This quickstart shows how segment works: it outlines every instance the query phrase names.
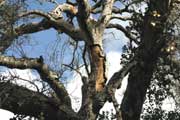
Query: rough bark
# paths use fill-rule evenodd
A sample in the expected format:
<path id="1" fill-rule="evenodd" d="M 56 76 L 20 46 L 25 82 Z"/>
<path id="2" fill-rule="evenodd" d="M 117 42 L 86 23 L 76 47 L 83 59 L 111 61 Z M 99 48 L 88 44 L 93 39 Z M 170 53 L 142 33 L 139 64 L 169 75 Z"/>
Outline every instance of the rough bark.
<path id="1" fill-rule="evenodd" d="M 61 120 L 59 119 L 68 120 L 81 120 L 81 118 L 77 116 L 75 112 L 68 106 L 61 104 L 61 102 L 57 101 L 58 100 L 46 96 L 40 93 L 35 92 L 27 89 L 23 87 L 15 85 L 11 83 L 7 82 L 5 83 L 1 82 L 0 85 L 0 93 L 1 97 L 0 102 L 0 108 L 8 110 L 16 114 L 31 116 L 38 118 L 42 117 L 46 120 Z"/>
<path id="2" fill-rule="evenodd" d="M 58 31 L 63 32 L 67 34 L 75 40 L 78 41 L 80 41 L 84 39 L 84 36 L 81 30 L 80 30 L 64 20 L 65 19 L 59 19 L 57 20 L 53 19 L 47 14 L 43 12 L 39 11 L 31 11 L 27 13 L 25 13 L 22 15 L 19 16 L 26 16 L 32 14 L 30 13 L 34 14 L 41 15 L 41 17 L 45 17 L 44 19 L 39 22 L 34 22 L 27 24 L 23 24 L 17 27 L 13 28 L 12 32 L 8 32 L 1 36 L 0 37 L 0 52 L 2 53 L 9 47 L 13 44 L 14 40 L 18 38 L 20 36 L 27 34 L 35 33 L 37 32 L 46 30 L 52 28 L 56 29 Z"/>
<path id="3" fill-rule="evenodd" d="M 88 120 L 95 120 L 95 119 L 97 116 L 102 105 L 100 105 L 100 107 L 95 99 L 96 95 L 97 97 L 98 92 L 102 91 L 105 85 L 105 79 L 106 81 L 105 72 L 105 58 L 102 52 L 102 50 L 100 46 L 98 45 L 91 45 L 90 47 L 89 45 L 89 50 L 91 65 L 91 72 L 89 76 L 89 78 L 85 84 L 85 81 L 83 87 L 82 92 L 82 96 L 83 96 L 81 109 L 79 113 Z M 98 110 L 97 108 L 98 106 Z"/>
<path id="4" fill-rule="evenodd" d="M 163 45 L 166 41 L 163 37 L 163 31 L 165 27 L 165 25 L 169 12 L 169 0 L 161 0 L 157 1 L 153 0 L 150 0 L 149 6 L 149 10 L 146 13 L 144 17 L 144 22 L 143 24 L 141 37 L 142 43 L 138 48 L 138 49 L 135 55 L 135 60 L 138 62 L 130 72 L 128 80 L 128 85 L 121 105 L 122 115 L 123 120 L 139 120 L 142 108 L 143 102 L 144 102 L 147 88 L 149 87 L 153 72 L 153 70 L 156 64 L 157 59 Z M 161 18 L 155 19 L 153 15 L 152 14 L 153 11 L 157 11 L 161 14 Z M 154 27 L 151 23 L 153 20 L 158 20 L 155 22 L 159 22 L 159 24 L 157 23 Z"/>
<path id="5" fill-rule="evenodd" d="M 103 87 L 104 89 L 106 79 L 105 72 L 105 57 L 100 46 L 98 45 L 92 45 L 94 46 L 90 46 L 90 51 L 91 63 L 92 61 L 91 66 L 91 75 L 95 77 L 91 78 L 94 79 L 96 81 L 95 86 L 96 91 L 102 91 Z"/>
<path id="6" fill-rule="evenodd" d="M 50 86 L 54 91 L 59 99 L 66 104 L 70 106 L 71 106 L 70 97 L 68 95 L 67 91 L 66 91 L 64 86 L 59 80 L 58 75 L 57 73 L 50 70 L 49 69 L 47 65 L 43 63 L 43 58 L 40 57 L 39 59 L 31 58 L 17 58 L 4 56 L 0 55 L 0 65 L 6 66 L 7 67 L 11 68 L 28 69 L 26 68 L 34 69 L 38 71 L 42 79 L 43 80 L 49 84 Z"/>
<path id="7" fill-rule="evenodd" d="M 94 83 L 90 83 L 88 79 L 87 78 L 83 78 L 84 80 L 83 79 L 82 94 L 82 101 L 81 108 L 78 113 L 78 115 L 82 116 L 84 120 L 95 120 L 96 116 L 96 113 L 93 112 L 93 95 L 95 91 L 95 89 L 91 89 L 94 87 Z"/>
<path id="8" fill-rule="evenodd" d="M 121 106 L 123 120 L 139 120 L 143 103 L 145 99 L 146 91 L 148 87 L 149 86 L 153 71 L 154 65 L 155 64 L 154 60 L 152 61 L 147 62 L 143 61 L 143 63 L 144 65 L 137 64 L 131 71 L 128 80 L 128 86 L 127 86 Z"/>
<path id="9" fill-rule="evenodd" d="M 97 103 L 96 98 L 98 95 L 103 89 L 105 85 L 106 80 L 105 71 L 105 56 L 104 56 L 102 44 L 103 36 L 104 31 L 111 17 L 112 12 L 112 8 L 114 1 L 115 0 L 107 0 L 102 2 L 103 11 L 102 12 L 100 19 L 97 21 L 91 18 L 90 16 L 91 10 L 89 2 L 86 0 L 77 0 L 78 4 L 78 11 L 77 18 L 80 27 L 83 31 L 85 35 L 85 42 L 86 42 L 90 61 L 91 71 L 89 75 L 88 84 L 87 83 L 86 93 L 82 92 L 83 94 L 83 101 L 82 106 L 80 111 L 81 112 L 79 113 L 86 117 L 84 118 L 90 120 L 94 120 L 97 116 L 99 114 L 99 110 L 102 106 L 103 105 Z"/>

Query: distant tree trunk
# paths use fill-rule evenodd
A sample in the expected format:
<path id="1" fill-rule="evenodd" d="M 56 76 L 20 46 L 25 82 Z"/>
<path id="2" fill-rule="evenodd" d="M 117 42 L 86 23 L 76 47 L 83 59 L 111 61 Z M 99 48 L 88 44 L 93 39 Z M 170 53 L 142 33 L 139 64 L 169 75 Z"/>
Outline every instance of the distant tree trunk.
<path id="1" fill-rule="evenodd" d="M 168 7 L 169 9 L 169 0 L 161 0 L 157 1 L 153 0 L 150 0 L 149 9 L 146 13 L 144 17 L 144 22 L 143 24 L 141 37 L 142 43 L 138 48 L 136 52 L 135 59 L 137 62 L 136 66 L 131 70 L 129 76 L 128 81 L 128 85 L 121 105 L 122 115 L 123 120 L 138 120 L 140 119 L 140 115 L 142 111 L 142 107 L 144 102 L 147 89 L 149 87 L 153 72 L 153 70 L 155 67 L 158 56 L 161 50 L 161 49 L 166 41 L 163 36 L 163 30 L 165 29 L 165 25 L 169 12 Z M 152 11 L 156 11 L 160 14 L 160 18 L 155 18 L 155 17 L 152 13 L 154 12 Z"/>

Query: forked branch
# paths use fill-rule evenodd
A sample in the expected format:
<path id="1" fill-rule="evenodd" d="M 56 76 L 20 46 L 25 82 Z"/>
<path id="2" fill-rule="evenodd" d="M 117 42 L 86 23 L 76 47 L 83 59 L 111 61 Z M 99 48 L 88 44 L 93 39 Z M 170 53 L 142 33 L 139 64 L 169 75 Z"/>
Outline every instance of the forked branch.
<path id="1" fill-rule="evenodd" d="M 53 90 L 54 90 L 61 102 L 62 102 L 70 106 L 71 104 L 70 99 L 66 90 L 64 86 L 59 80 L 58 74 L 55 72 L 49 69 L 47 65 L 43 63 L 43 59 L 42 57 L 38 58 L 18 58 L 3 56 L 1 54 L 0 59 L 0 65 L 5 66 L 9 68 L 27 69 L 34 69 L 38 71 L 40 75 L 42 80 L 48 83 Z"/>

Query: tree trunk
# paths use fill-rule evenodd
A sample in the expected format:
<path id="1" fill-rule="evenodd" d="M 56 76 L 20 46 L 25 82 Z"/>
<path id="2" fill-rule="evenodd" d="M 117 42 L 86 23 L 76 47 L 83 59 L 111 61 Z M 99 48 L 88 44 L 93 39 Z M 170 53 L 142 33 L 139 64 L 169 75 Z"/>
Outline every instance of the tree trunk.
<path id="1" fill-rule="evenodd" d="M 105 85 L 106 78 L 105 75 L 105 58 L 103 54 L 103 51 L 101 47 L 101 44 L 90 44 L 88 47 L 88 51 L 90 59 L 91 68 L 91 72 L 89 76 L 89 79 L 85 82 L 83 83 L 82 94 L 82 104 L 81 108 L 79 112 L 79 114 L 83 116 L 83 119 L 88 120 L 95 120 L 99 113 L 99 111 L 102 107 L 103 105 L 99 103 L 100 102 L 95 100 L 97 100 L 96 97 L 97 97 L 99 92 L 102 91 Z M 95 41 L 102 41 L 101 37 L 94 40 Z M 98 34 L 97 36 L 99 36 Z"/>
<path id="2" fill-rule="evenodd" d="M 131 70 L 129 75 L 127 88 L 121 105 L 122 115 L 123 120 L 138 120 L 140 119 L 140 115 L 142 111 L 142 107 L 144 102 L 147 89 L 149 87 L 150 83 L 153 73 L 153 69 L 155 68 L 156 62 L 161 51 L 161 49 L 166 41 L 164 37 L 163 37 L 166 21 L 169 14 L 169 0 L 157 0 L 159 1 L 154 0 L 150 0 L 149 6 L 147 11 L 144 17 L 144 23 L 142 24 L 141 33 L 141 39 L 142 43 L 141 44 L 137 49 L 136 53 L 135 54 L 135 58 L 134 58 L 137 63 L 135 67 Z M 156 17 L 153 13 L 154 11 L 158 12 L 160 15 L 160 17 Z"/>
<path id="3" fill-rule="evenodd" d="M 91 80 L 92 78 L 94 82 L 95 80 L 95 87 L 96 91 L 102 91 L 105 85 L 106 80 L 105 73 L 105 59 L 102 48 L 100 47 L 102 46 L 95 44 L 97 45 L 94 45 L 90 46 L 89 50 L 90 48 L 91 65 Z"/>
<path id="4" fill-rule="evenodd" d="M 145 99 L 146 91 L 149 85 L 150 85 L 150 81 L 152 76 L 155 62 L 151 61 L 147 62 L 143 61 L 143 65 L 139 63 L 131 70 L 128 80 L 128 86 L 127 86 L 121 106 L 122 110 L 122 114 L 123 120 L 139 120 L 143 103 Z"/>

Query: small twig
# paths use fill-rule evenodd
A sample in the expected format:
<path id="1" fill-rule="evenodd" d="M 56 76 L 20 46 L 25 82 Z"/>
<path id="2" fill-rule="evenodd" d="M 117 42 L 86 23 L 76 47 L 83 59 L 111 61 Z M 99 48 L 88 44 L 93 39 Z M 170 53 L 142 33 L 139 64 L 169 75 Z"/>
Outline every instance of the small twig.
<path id="1" fill-rule="evenodd" d="M 36 88 L 37 92 L 41 92 L 40 91 L 37 85 L 33 82 L 29 80 L 22 78 L 18 76 L 13 76 L 12 74 L 13 79 L 18 79 L 23 81 L 28 82 L 34 86 Z"/>
<path id="2" fill-rule="evenodd" d="M 73 53 L 72 59 L 70 65 L 73 65 L 75 57 L 76 52 L 78 47 L 78 41 L 77 43 L 76 41 L 75 46 Z"/>
<path id="3" fill-rule="evenodd" d="M 89 73 L 88 65 L 86 59 L 86 55 L 87 45 L 85 43 L 84 47 L 83 54 L 82 58 L 83 56 L 83 60 L 87 74 L 88 74 L 89 77 L 90 75 L 90 71 Z"/>
<path id="4" fill-rule="evenodd" d="M 69 68 L 75 71 L 82 77 L 83 77 L 82 73 L 77 69 L 76 69 L 69 65 L 65 64 L 63 64 L 64 66 Z"/>

